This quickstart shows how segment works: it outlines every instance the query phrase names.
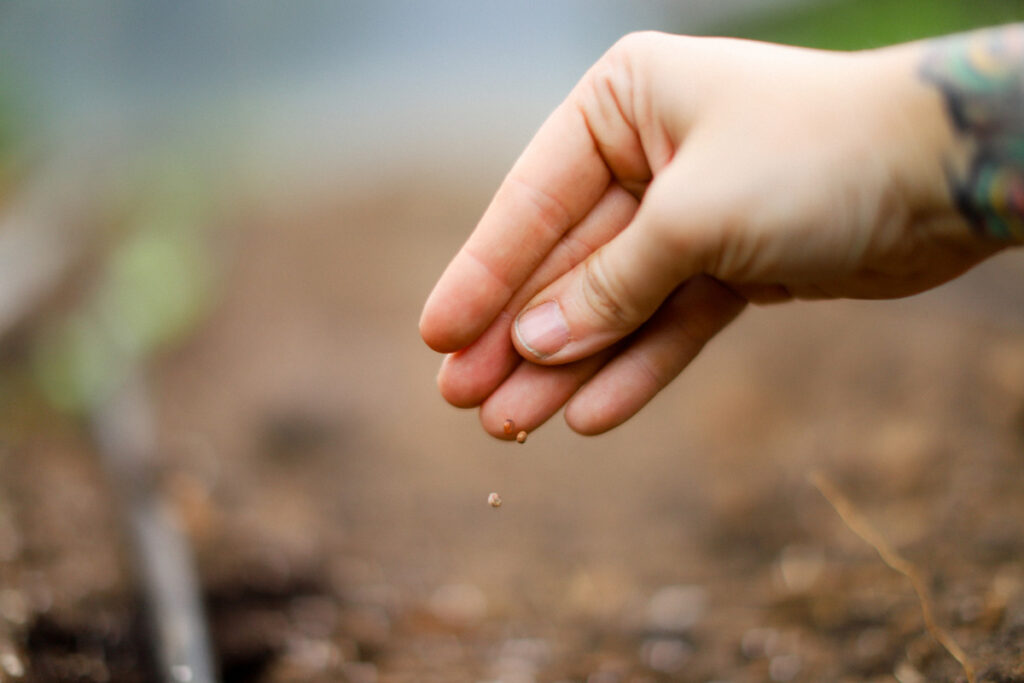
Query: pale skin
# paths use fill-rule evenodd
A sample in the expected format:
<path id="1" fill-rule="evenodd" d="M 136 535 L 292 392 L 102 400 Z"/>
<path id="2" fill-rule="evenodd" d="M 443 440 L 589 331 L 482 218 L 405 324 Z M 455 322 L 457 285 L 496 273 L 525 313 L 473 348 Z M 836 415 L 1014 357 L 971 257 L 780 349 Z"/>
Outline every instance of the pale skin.
<path id="1" fill-rule="evenodd" d="M 597 62 L 544 124 L 508 174 L 476 228 L 448 266 L 427 301 L 419 326 L 426 343 L 446 355 L 437 380 L 443 397 L 458 407 L 477 407 L 484 430 L 498 438 L 511 439 L 503 424 L 511 418 L 518 430 L 532 431 L 562 408 L 569 427 L 583 434 L 599 434 L 628 420 L 691 362 L 700 350 L 750 303 L 845 297 L 888 298 L 919 292 L 951 279 L 1011 243 L 974 230 L 950 192 L 951 178 L 968 166 L 973 144 L 951 125 L 942 91 L 918 75 L 930 43 L 917 43 L 858 53 L 832 53 L 744 41 L 644 33 L 626 36 Z"/>

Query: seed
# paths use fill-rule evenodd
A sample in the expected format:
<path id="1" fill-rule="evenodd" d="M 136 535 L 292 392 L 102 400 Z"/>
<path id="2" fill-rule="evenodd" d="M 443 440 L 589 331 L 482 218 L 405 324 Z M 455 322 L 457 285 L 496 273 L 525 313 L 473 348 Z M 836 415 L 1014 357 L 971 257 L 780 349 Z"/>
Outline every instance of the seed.
<path id="1" fill-rule="evenodd" d="M 506 419 L 503 424 L 503 430 L 505 435 L 512 435 L 514 428 L 514 421 L 510 419 Z"/>
<path id="2" fill-rule="evenodd" d="M 498 493 L 494 492 L 491 492 L 488 497 L 488 502 L 491 507 L 497 508 L 502 505 L 502 501 Z"/>
<path id="3" fill-rule="evenodd" d="M 519 431 L 516 437 L 516 441 L 521 444 L 525 442 L 527 437 L 527 432 L 524 430 Z"/>

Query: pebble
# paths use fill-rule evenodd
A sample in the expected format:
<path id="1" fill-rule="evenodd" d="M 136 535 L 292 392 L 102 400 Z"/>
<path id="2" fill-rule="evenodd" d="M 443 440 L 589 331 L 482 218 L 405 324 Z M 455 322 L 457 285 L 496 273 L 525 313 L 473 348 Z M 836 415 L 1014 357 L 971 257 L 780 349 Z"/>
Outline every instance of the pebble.
<path id="1" fill-rule="evenodd" d="M 435 590 L 429 601 L 430 610 L 439 620 L 458 626 L 472 625 L 483 618 L 487 609 L 487 600 L 482 590 L 473 584 L 462 583 L 445 585 Z"/>
<path id="2" fill-rule="evenodd" d="M 497 660 L 494 666 L 495 680 L 504 683 L 535 683 L 537 675 L 541 668 L 551 660 L 551 646 L 546 640 L 539 638 L 513 638 L 505 641 L 500 648 Z"/>
<path id="3" fill-rule="evenodd" d="M 19 657 L 13 653 L 4 653 L 0 655 L 0 669 L 9 676 L 13 678 L 22 678 L 25 674 L 25 668 Z"/>
<path id="4" fill-rule="evenodd" d="M 807 545 L 794 544 L 786 546 L 781 552 L 778 562 L 779 573 L 785 587 L 790 591 L 796 593 L 806 592 L 813 587 L 822 575 L 825 563 L 824 551 L 819 547 Z"/>
<path id="5" fill-rule="evenodd" d="M 703 587 L 692 585 L 673 585 L 659 589 L 648 602 L 646 613 L 647 626 L 653 630 L 675 633 L 683 633 L 693 628 L 704 615 L 709 600 L 707 592 Z"/>
<path id="6" fill-rule="evenodd" d="M 288 644 L 286 657 L 297 671 L 311 673 L 323 672 L 337 666 L 341 660 L 341 652 L 329 640 L 321 639 L 293 638 Z"/>
<path id="7" fill-rule="evenodd" d="M 514 428 L 514 422 L 510 419 L 506 419 L 503 424 L 503 431 L 505 435 L 512 435 Z"/>
<path id="8" fill-rule="evenodd" d="M 893 674 L 896 679 L 900 683 L 926 683 L 926 678 L 909 663 L 905 661 L 898 664 Z"/>
<path id="9" fill-rule="evenodd" d="M 499 495 L 499 494 L 495 492 L 491 492 L 488 496 L 487 503 L 492 507 L 497 508 L 502 505 L 502 500 Z"/>
<path id="10" fill-rule="evenodd" d="M 641 656 L 644 662 L 650 669 L 667 674 L 672 674 L 682 670 L 693 652 L 692 646 L 682 640 L 670 638 L 658 638 L 645 641 L 641 649 Z"/>
<path id="11" fill-rule="evenodd" d="M 516 441 L 521 444 L 525 442 L 527 438 L 528 434 L 524 429 L 518 432 L 516 437 Z"/>

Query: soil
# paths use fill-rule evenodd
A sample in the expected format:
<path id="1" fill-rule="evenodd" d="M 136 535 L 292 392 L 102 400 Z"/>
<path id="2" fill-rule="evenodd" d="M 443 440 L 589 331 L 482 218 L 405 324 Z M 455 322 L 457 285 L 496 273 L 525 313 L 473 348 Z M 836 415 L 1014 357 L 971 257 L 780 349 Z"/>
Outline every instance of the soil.
<path id="1" fill-rule="evenodd" d="M 438 358 L 417 339 L 416 319 L 425 294 L 490 197 L 490 177 L 468 187 L 412 176 L 360 191 L 252 201 L 228 226 L 223 298 L 191 340 L 153 362 L 164 462 L 161 481 L 195 548 L 221 671 L 225 681 L 351 681 L 355 683 L 584 681 L 588 683 L 810 681 L 901 683 L 966 680 L 962 669 L 928 633 L 913 586 L 848 529 L 806 476 L 816 470 L 830 478 L 886 538 L 928 578 L 937 620 L 970 655 L 983 682 L 1024 682 L 1024 263 L 1019 252 L 1001 256 L 954 284 L 906 301 L 791 304 L 749 310 L 637 419 L 603 437 L 574 436 L 557 418 L 519 445 L 492 440 L 479 429 L 474 414 L 444 405 L 432 384 Z M 25 371 L 30 333 L 5 343 L 0 377 L 0 681 L 152 681 L 152 655 L 117 511 L 84 424 L 55 413 L 39 399 Z M 489 491 L 501 491 L 502 508 L 487 505 Z"/>

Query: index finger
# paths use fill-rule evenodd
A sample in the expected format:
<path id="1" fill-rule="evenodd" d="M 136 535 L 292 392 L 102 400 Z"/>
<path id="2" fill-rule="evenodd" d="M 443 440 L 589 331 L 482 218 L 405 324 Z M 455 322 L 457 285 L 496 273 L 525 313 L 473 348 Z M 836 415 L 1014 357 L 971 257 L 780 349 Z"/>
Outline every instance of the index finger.
<path id="1" fill-rule="evenodd" d="M 420 321 L 420 333 L 426 343 L 437 351 L 449 353 L 468 346 L 487 328 L 517 290 L 567 230 L 585 216 L 603 194 L 612 176 L 600 154 L 581 110 L 571 96 L 549 116 L 506 177 L 472 234 L 448 266 L 426 302 Z"/>

